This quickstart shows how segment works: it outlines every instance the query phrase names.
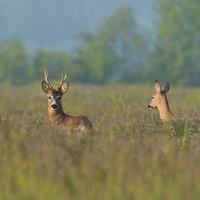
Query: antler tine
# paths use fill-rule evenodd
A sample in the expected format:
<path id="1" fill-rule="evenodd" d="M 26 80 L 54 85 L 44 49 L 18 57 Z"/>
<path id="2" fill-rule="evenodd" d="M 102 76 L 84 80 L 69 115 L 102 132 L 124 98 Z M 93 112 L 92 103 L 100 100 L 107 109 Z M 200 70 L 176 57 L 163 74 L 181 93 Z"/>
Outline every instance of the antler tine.
<path id="1" fill-rule="evenodd" d="M 67 79 L 67 77 L 66 72 L 65 74 L 61 74 L 61 81 L 59 82 L 57 82 L 58 88 L 59 90 L 62 86 L 64 82 L 65 83 Z"/>
<path id="2" fill-rule="evenodd" d="M 45 68 L 44 70 L 44 74 L 46 83 L 48 84 L 51 90 L 53 90 L 53 88 L 50 82 L 49 83 L 48 74 Z"/>

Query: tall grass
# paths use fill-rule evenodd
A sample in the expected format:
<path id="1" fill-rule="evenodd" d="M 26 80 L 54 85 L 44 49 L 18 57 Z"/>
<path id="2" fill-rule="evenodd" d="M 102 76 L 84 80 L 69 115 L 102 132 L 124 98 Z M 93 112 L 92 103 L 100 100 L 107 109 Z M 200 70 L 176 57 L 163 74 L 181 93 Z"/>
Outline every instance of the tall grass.
<path id="1" fill-rule="evenodd" d="M 153 87 L 128 85 L 108 86 L 71 86 L 69 91 L 63 98 L 63 106 L 68 113 L 74 115 L 82 114 L 87 115 L 94 125 L 94 135 L 88 135 L 74 134 L 58 127 L 54 127 L 50 124 L 47 113 L 47 99 L 39 84 L 23 87 L 1 88 L 0 111 L 0 199 L 31 200 L 67 200 L 112 200 L 135 200 L 145 199 L 152 200 L 159 199 L 166 200 L 170 199 L 175 200 L 185 199 L 196 200 L 200 195 L 200 122 L 198 118 L 200 114 L 200 89 L 187 89 L 173 88 L 168 96 L 172 111 L 183 114 L 185 118 L 178 121 L 167 124 L 160 122 L 157 110 L 149 111 L 147 107 L 154 89 Z"/>

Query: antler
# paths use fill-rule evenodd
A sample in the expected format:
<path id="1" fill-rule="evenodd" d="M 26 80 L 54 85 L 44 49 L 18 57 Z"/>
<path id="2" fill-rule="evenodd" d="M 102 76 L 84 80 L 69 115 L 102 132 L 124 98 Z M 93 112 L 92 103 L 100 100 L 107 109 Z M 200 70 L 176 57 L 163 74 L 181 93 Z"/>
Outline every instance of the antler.
<path id="1" fill-rule="evenodd" d="M 61 74 L 61 81 L 59 82 L 57 82 L 57 89 L 60 90 L 63 84 L 67 82 L 67 75 L 65 74 Z"/>
<path id="2" fill-rule="evenodd" d="M 47 74 L 46 68 L 44 71 L 45 81 L 48 85 L 51 90 L 53 90 L 53 88 L 49 81 L 48 76 L 48 72 Z"/>

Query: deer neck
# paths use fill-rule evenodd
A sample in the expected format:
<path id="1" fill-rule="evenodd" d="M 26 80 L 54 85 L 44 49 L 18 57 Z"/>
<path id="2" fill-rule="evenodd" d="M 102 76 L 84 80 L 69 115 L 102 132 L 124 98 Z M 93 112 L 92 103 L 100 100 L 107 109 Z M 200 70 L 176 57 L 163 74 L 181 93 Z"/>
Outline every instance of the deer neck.
<path id="1" fill-rule="evenodd" d="M 63 122 L 66 118 L 70 118 L 69 117 L 66 113 L 65 114 L 62 108 L 62 105 L 60 108 L 55 111 L 52 111 L 49 107 L 48 111 L 51 123 L 57 125 L 63 123 Z"/>
<path id="2" fill-rule="evenodd" d="M 158 108 L 161 120 L 166 121 L 174 117 L 174 116 L 171 112 L 169 106 L 166 96 L 164 96 L 166 97 L 162 99 L 160 105 L 159 103 Z"/>

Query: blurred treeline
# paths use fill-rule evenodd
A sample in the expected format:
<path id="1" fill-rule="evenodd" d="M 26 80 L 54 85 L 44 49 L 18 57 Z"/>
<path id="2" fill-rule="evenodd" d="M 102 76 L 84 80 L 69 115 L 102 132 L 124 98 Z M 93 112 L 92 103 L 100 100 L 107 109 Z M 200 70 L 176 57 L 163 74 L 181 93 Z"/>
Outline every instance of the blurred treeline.
<path id="1" fill-rule="evenodd" d="M 136 23 L 135 17 L 131 8 L 120 8 L 116 13 L 105 20 L 94 33 L 82 32 L 75 36 L 80 45 L 70 53 L 51 50 L 42 50 L 33 55 L 29 55 L 28 51 L 19 40 L 5 41 L 0 44 L 0 83 L 7 84 L 24 84 L 43 79 L 43 70 L 47 69 L 51 75 L 51 78 L 55 80 L 59 78 L 60 73 L 67 71 L 70 81 L 82 83 L 102 84 L 113 83 L 140 83 L 151 82 L 157 79 L 164 81 L 168 81 L 173 84 L 183 86 L 200 86 L 200 25 L 199 21 L 200 17 L 200 0 L 157 0 L 155 11 L 157 13 L 156 26 L 153 34 L 150 30 L 145 30 Z"/>

